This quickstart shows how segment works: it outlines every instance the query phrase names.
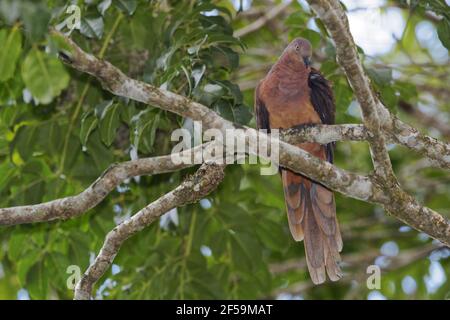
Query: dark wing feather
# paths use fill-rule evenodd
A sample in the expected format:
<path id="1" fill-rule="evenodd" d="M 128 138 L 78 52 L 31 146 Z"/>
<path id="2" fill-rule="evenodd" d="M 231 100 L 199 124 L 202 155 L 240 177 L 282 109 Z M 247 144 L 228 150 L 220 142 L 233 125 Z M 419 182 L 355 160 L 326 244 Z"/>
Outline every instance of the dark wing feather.
<path id="1" fill-rule="evenodd" d="M 311 90 L 310 94 L 311 98 L 311 102 L 315 110 L 318 114 L 323 124 L 335 124 L 335 113 L 336 109 L 332 90 L 328 82 L 318 70 L 312 68 L 309 76 L 308 83 Z M 330 143 L 326 146 L 327 150 L 327 160 L 332 163 L 333 161 L 333 150 L 335 146 L 335 143 Z"/>
<path id="2" fill-rule="evenodd" d="M 333 192 L 321 185 L 313 182 L 309 190 L 310 207 L 305 215 L 304 222 L 304 232 L 305 246 L 308 266 L 313 282 L 317 284 L 325 281 L 325 270 L 331 280 L 336 282 L 342 275 L 338 263 L 340 259 L 339 253 L 342 249 L 342 240 L 336 216 L 336 212 Z M 335 104 L 333 94 L 328 81 L 321 75 L 319 71 L 312 69 L 309 76 L 308 83 L 310 90 L 310 99 L 315 111 L 317 112 L 323 124 L 335 124 Z M 329 162 L 333 162 L 333 155 L 334 143 L 330 143 L 325 146 L 325 154 L 323 155 Z"/>
<path id="3" fill-rule="evenodd" d="M 258 85 L 255 91 L 255 108 L 256 124 L 258 129 L 266 129 L 268 133 L 270 133 L 270 129 L 269 114 L 260 96 L 260 94 L 259 89 L 260 85 Z"/>
<path id="4" fill-rule="evenodd" d="M 329 83 L 318 70 L 312 68 L 309 76 L 308 83 L 311 90 L 311 101 L 315 110 L 319 115 L 323 124 L 335 124 L 335 106 L 333 94 Z"/>

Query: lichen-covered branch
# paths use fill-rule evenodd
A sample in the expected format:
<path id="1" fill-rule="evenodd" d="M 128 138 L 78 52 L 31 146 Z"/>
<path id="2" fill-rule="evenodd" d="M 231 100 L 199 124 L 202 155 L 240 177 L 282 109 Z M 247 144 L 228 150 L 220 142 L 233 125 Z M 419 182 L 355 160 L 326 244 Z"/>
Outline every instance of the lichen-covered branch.
<path id="1" fill-rule="evenodd" d="M 0 208 L 0 225 L 13 225 L 27 223 L 43 222 L 62 219 L 63 220 L 78 216 L 94 207 L 99 203 L 115 188 L 125 180 L 136 176 L 157 174 L 179 170 L 194 165 L 192 164 L 174 164 L 170 155 L 140 159 L 111 165 L 99 178 L 80 194 L 50 201 L 44 203 L 6 208 Z M 318 125 L 289 129 L 281 132 L 281 139 L 292 144 L 303 142 L 312 142 L 326 143 L 343 140 L 361 141 L 367 139 L 367 130 L 361 125 L 349 124 L 345 125 Z M 179 157 L 182 157 L 204 151 L 210 143 L 207 143 L 179 153 Z M 296 166 L 297 170 L 307 171 L 311 169 Z"/>
<path id="2" fill-rule="evenodd" d="M 189 177 L 175 189 L 164 195 L 138 212 L 134 215 L 117 226 L 107 234 L 103 245 L 99 253 L 94 261 L 88 268 L 76 286 L 74 299 L 78 300 L 85 300 L 91 298 L 92 287 L 111 265 L 120 248 L 124 241 L 144 228 L 148 226 L 163 214 L 174 208 L 198 201 L 215 189 L 223 179 L 224 175 L 224 166 L 213 163 L 208 163 L 202 165 L 194 175 Z"/>
<path id="3" fill-rule="evenodd" d="M 316 142 L 322 144 L 339 141 L 365 141 L 370 138 L 370 134 L 364 125 L 358 124 L 344 124 L 340 125 L 309 125 L 286 129 L 280 131 L 280 139 L 290 144 L 298 144 L 304 142 Z"/>
<path id="4" fill-rule="evenodd" d="M 425 126 L 436 130 L 445 138 L 450 139 L 450 125 L 441 119 L 440 115 L 434 115 L 423 112 L 416 106 L 414 106 L 408 102 L 404 100 L 400 100 L 398 103 L 398 107 L 405 112 L 410 115 L 417 119 L 420 123 L 420 124 Z"/>
<path id="5" fill-rule="evenodd" d="M 225 135 L 228 129 L 240 129 L 240 133 L 250 140 L 257 141 L 272 139 L 279 148 L 275 164 L 302 174 L 333 190 L 355 199 L 378 204 L 398 219 L 418 230 L 426 233 L 450 247 L 450 221 L 435 211 L 420 204 L 417 200 L 402 189 L 396 179 L 386 146 L 387 141 L 403 145 L 424 155 L 441 168 L 450 168 L 450 145 L 421 134 L 414 128 L 396 118 L 382 104 L 372 89 L 356 50 L 345 13 L 338 0 L 307 0 L 321 18 L 336 43 L 338 61 L 342 66 L 361 106 L 364 124 L 320 125 L 310 125 L 282 130 L 279 139 L 254 129 L 237 125 L 225 119 L 208 107 L 183 96 L 131 78 L 110 63 L 85 52 L 71 40 L 55 31 L 51 31 L 57 36 L 63 37 L 68 45 L 60 50 L 60 58 L 66 65 L 96 78 L 106 90 L 117 96 L 121 96 L 171 112 L 201 122 L 205 129 L 217 129 Z M 217 188 L 223 179 L 225 164 L 219 161 L 211 162 L 203 158 L 203 163 L 195 174 L 187 178 L 178 186 L 118 225 L 106 235 L 103 246 L 76 286 L 74 299 L 91 299 L 93 287 L 109 268 L 125 241 L 151 224 L 171 209 L 198 201 Z M 122 182 L 132 177 L 170 172 L 193 166 L 197 162 L 179 163 L 173 162 L 174 154 L 130 161 L 112 165 L 91 185 L 80 194 L 39 204 L 0 209 L 0 225 L 11 225 L 67 219 L 81 215 L 97 205 Z M 363 175 L 347 171 L 312 155 L 295 145 L 304 142 L 329 143 L 336 141 L 368 141 L 374 166 L 374 174 Z M 242 36 L 257 29 L 287 8 L 291 1 L 287 1 L 274 8 L 254 23 L 234 34 Z M 203 151 L 214 143 L 226 148 L 222 139 L 178 153 L 181 159 Z M 249 153 L 267 160 L 275 160 L 258 149 L 249 148 Z M 295 266 L 285 265 L 273 273 L 281 273 Z"/>
<path id="6" fill-rule="evenodd" d="M 414 201 L 412 205 L 409 197 L 393 198 L 391 190 L 398 188 L 395 177 L 391 179 L 383 179 L 381 174 L 368 177 L 362 176 L 340 169 L 329 163 L 312 156 L 304 150 L 284 142 L 280 142 L 280 151 L 279 164 L 309 177 L 347 196 L 366 201 L 380 204 L 387 209 L 395 216 L 405 221 L 405 217 L 409 215 L 414 218 L 408 220 L 410 225 L 418 230 L 422 231 L 450 246 L 450 224 L 445 218 L 433 210 L 420 206 Z M 152 105 L 194 120 L 202 121 L 203 127 L 219 129 L 225 134 L 226 129 L 235 128 L 234 124 L 224 119 L 212 110 L 201 104 L 179 95 L 130 78 L 108 62 L 98 59 L 91 55 L 86 53 L 70 40 L 67 40 L 71 51 L 60 55 L 64 62 L 78 70 L 91 74 L 98 79 L 105 88 L 114 94 Z M 254 137 L 258 135 L 264 137 L 265 135 L 251 128 L 243 128 L 247 135 Z M 435 227 L 423 223 L 423 218 L 438 222 Z M 371 128 L 367 128 L 374 136 L 381 136 Z M 373 101 L 368 101 L 368 109 L 373 107 Z M 384 148 L 384 142 L 373 144 Z M 397 203 L 396 208 L 390 207 L 393 202 Z M 375 112 L 369 111 L 370 116 L 374 116 Z M 362 81 L 369 81 L 364 76 Z M 402 210 L 397 213 L 392 209 Z M 361 91 L 366 94 L 364 87 Z M 354 63 L 353 59 L 348 63 Z M 361 71 L 361 67 L 355 69 Z"/>
<path id="7" fill-rule="evenodd" d="M 386 181 L 393 180 L 391 184 L 395 184 L 395 178 L 392 173 L 390 160 L 384 146 L 384 139 L 390 136 L 394 141 L 420 153 L 434 161 L 441 168 L 450 169 L 450 144 L 442 142 L 436 139 L 423 135 L 416 129 L 394 117 L 378 99 L 371 87 L 369 79 L 365 73 L 356 50 L 356 46 L 350 31 L 347 16 L 338 0 L 308 0 L 308 2 L 326 26 L 335 41 L 337 59 L 343 68 L 361 106 L 364 122 L 367 128 L 373 133 L 373 137 L 369 140 L 376 173 L 385 177 Z"/>
<path id="8" fill-rule="evenodd" d="M 149 84 L 131 78 L 127 76 L 121 71 L 107 61 L 101 60 L 92 55 L 85 52 L 80 48 L 75 43 L 58 32 L 53 32 L 65 39 L 70 50 L 61 53 L 60 58 L 68 65 L 82 72 L 88 73 L 97 78 L 105 89 L 118 96 L 122 96 L 160 108 L 197 121 L 202 121 L 202 125 L 206 128 L 214 128 L 224 131 L 235 127 L 233 123 L 221 117 L 214 111 L 201 104 L 166 90 L 157 88 Z M 428 156 L 432 159 L 437 161 L 437 166 L 444 162 L 446 167 L 450 168 L 450 145 L 444 143 L 432 138 L 420 135 L 416 136 L 415 140 L 424 141 L 432 141 L 429 148 L 420 143 L 407 143 L 407 139 L 412 140 L 409 134 L 414 134 L 415 129 L 410 127 L 405 131 L 406 125 L 397 120 L 394 122 L 389 122 L 389 128 L 397 127 L 397 130 L 390 130 L 390 135 L 393 135 L 389 139 Z"/>
<path id="9" fill-rule="evenodd" d="M 403 122 L 393 115 L 392 117 L 389 128 L 386 132 L 392 137 L 393 141 L 417 152 L 429 158 L 433 162 L 434 166 L 446 169 L 450 169 L 450 143 L 445 143 L 437 139 L 422 134 L 415 128 Z"/>
<path id="10" fill-rule="evenodd" d="M 381 122 L 380 118 L 387 112 L 382 112 L 385 107 L 380 107 L 381 105 L 371 89 L 370 82 L 363 69 L 361 62 L 359 58 L 353 38 L 349 30 L 349 25 L 347 17 L 339 1 L 331 0 L 307 0 L 312 8 L 319 16 L 329 31 L 336 45 L 336 54 L 338 61 L 344 70 L 351 85 L 360 104 L 364 123 L 365 125 L 373 135 L 368 139 L 374 166 L 375 173 L 384 179 L 386 183 L 395 184 L 396 180 L 392 169 L 392 165 L 385 144 L 385 137 L 381 130 Z"/>
<path id="11" fill-rule="evenodd" d="M 384 206 L 385 209 L 398 219 L 420 231 L 424 232 L 448 246 L 450 248 L 450 223 L 449 219 L 440 215 L 433 210 L 420 204 L 417 200 L 398 186 L 395 186 L 389 190 L 389 201 Z"/>
<path id="12" fill-rule="evenodd" d="M 385 144 L 386 132 L 397 142 L 424 153 L 444 167 L 446 162 L 450 161 L 449 146 L 440 148 L 440 143 L 435 139 L 423 136 L 415 129 L 403 123 L 391 115 L 372 90 L 369 79 L 365 73 L 358 55 L 354 41 L 349 29 L 348 19 L 339 1 L 335 0 L 307 0 L 312 8 L 318 15 L 329 31 L 336 45 L 336 53 L 338 61 L 343 68 L 361 106 L 364 124 L 371 134 L 368 140 L 375 171 L 372 182 L 381 188 L 388 201 L 384 203 L 384 208 L 401 220 L 421 231 L 427 229 L 427 233 L 449 245 L 450 226 L 449 221 L 432 210 L 418 204 L 416 200 L 401 189 L 393 171 L 391 162 Z M 440 157 L 436 152 L 442 152 Z"/>
<path id="13" fill-rule="evenodd" d="M 204 127 L 223 130 L 234 127 L 232 123 L 222 118 L 215 112 L 207 107 L 188 98 L 163 89 L 157 88 L 149 84 L 131 78 L 127 76 L 120 70 L 107 61 L 98 58 L 84 51 L 70 39 L 64 36 L 57 31 L 53 31 L 54 34 L 64 38 L 68 47 L 67 50 L 61 51 L 59 57 L 66 64 L 82 72 L 87 73 L 95 77 L 101 83 L 102 87 L 115 95 L 129 98 L 136 101 L 151 105 L 194 120 L 201 121 Z"/>
<path id="14" fill-rule="evenodd" d="M 192 166 L 194 164 L 177 164 L 173 163 L 171 155 L 156 157 L 144 158 L 111 165 L 99 178 L 80 194 L 59 199 L 39 204 L 6 208 L 0 208 L 0 225 L 13 225 L 27 223 L 50 221 L 60 219 L 68 219 L 84 213 L 98 204 L 115 188 L 125 180 L 136 176 L 157 174 L 175 171 Z M 189 154 L 200 151 L 208 145 L 206 144 L 195 147 L 191 150 L 187 150 L 180 153 L 180 157 Z"/>
<path id="15" fill-rule="evenodd" d="M 0 225 L 13 225 L 27 223 L 43 222 L 62 219 L 63 220 L 78 216 L 94 207 L 99 203 L 115 188 L 126 179 L 142 175 L 151 175 L 174 171 L 193 166 L 193 164 L 174 164 L 170 155 L 140 159 L 111 165 L 99 178 L 80 194 L 50 201 L 44 203 L 6 208 L 0 208 Z M 360 141 L 366 139 L 368 133 L 362 125 L 346 124 L 348 125 L 317 125 L 290 129 L 281 132 L 281 139 L 289 143 L 295 143 L 311 141 L 325 143 L 342 140 L 349 140 Z M 207 143 L 179 153 L 180 158 L 204 151 L 211 143 Z"/>
<path id="16" fill-rule="evenodd" d="M 339 192 L 347 196 L 365 201 L 382 205 L 384 209 L 400 220 L 417 230 L 424 232 L 450 247 L 450 222 L 448 218 L 444 217 L 435 211 L 418 203 L 416 199 L 402 190 L 398 184 L 390 185 L 386 185 L 385 181 L 377 175 L 368 176 L 362 176 L 338 168 L 309 154 L 301 149 L 289 144 L 280 143 L 280 164 L 302 174 L 322 183 L 331 189 Z"/>

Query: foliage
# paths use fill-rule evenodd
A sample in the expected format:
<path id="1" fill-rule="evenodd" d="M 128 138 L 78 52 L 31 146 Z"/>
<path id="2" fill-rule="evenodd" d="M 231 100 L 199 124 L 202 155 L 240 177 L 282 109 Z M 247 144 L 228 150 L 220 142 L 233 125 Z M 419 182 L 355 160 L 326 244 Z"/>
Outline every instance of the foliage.
<path id="1" fill-rule="evenodd" d="M 67 33 L 68 2 L 62 0 L 20 1 L 5 0 L 0 2 L 0 207 L 37 203 L 75 194 L 83 190 L 112 163 L 134 158 L 168 154 L 171 149 L 170 133 L 181 126 L 189 128 L 189 122 L 153 107 L 113 96 L 88 77 L 63 66 L 55 54 L 64 48 L 57 37 L 50 35 L 49 28 L 60 28 Z M 335 48 L 320 20 L 306 7 L 294 3 L 286 17 L 241 39 L 233 37 L 233 30 L 248 24 L 249 20 L 239 14 L 229 1 L 136 1 L 103 0 L 99 1 L 74 1 L 81 9 L 81 28 L 72 32 L 70 37 L 87 51 L 105 58 L 130 76 L 184 95 L 202 103 L 234 122 L 252 125 L 253 87 L 241 90 L 239 84 L 260 79 L 267 70 L 245 71 L 273 63 L 286 41 L 299 36 L 307 37 L 316 49 L 323 74 L 332 81 L 336 98 L 338 123 L 359 122 L 359 116 L 351 89 L 335 58 Z M 280 274 L 272 274 L 268 266 L 291 259 L 304 257 L 303 246 L 292 241 L 287 226 L 279 176 L 260 176 L 258 168 L 253 165 L 227 167 L 225 180 L 218 190 L 207 199 L 177 210 L 179 221 L 165 219 L 128 240 L 114 262 L 116 266 L 99 283 L 97 297 L 137 299 L 150 298 L 250 298 L 273 297 L 274 290 L 285 288 L 297 282 L 309 282 L 306 269 L 298 269 Z M 106 233 L 117 223 L 176 186 L 190 170 L 170 174 L 132 179 L 115 190 L 99 206 L 82 216 L 68 221 L 3 228 L 0 237 L 0 298 L 15 298 L 19 289 L 26 288 L 31 298 L 72 298 L 72 292 L 66 285 L 68 265 L 78 265 L 83 271 L 102 245 Z M 423 70 L 420 64 L 410 63 L 398 70 L 387 62 L 399 60 L 405 53 L 430 59 L 433 69 L 426 69 L 421 83 L 435 90 L 442 90 L 443 83 L 433 78 L 433 72 L 448 72 L 448 66 L 435 64 L 426 48 L 421 47 L 414 34 L 415 26 L 424 20 L 425 8 L 445 17 L 434 25 L 442 44 L 448 48 L 449 10 L 439 1 L 412 2 L 411 7 L 403 11 L 408 20 L 403 37 L 387 55 L 374 59 L 360 51 L 374 88 L 392 111 L 396 112 L 399 99 L 414 104 L 429 104 L 429 96 L 422 94 L 410 76 Z M 414 231 L 398 232 L 400 224 L 369 204 L 337 196 L 337 209 L 345 239 L 344 255 L 361 254 L 376 249 L 394 238 L 400 250 L 422 246 L 430 240 Z M 412 175 L 410 165 L 418 162 L 418 156 L 397 147 L 390 151 L 395 169 L 419 199 L 432 208 L 449 210 L 449 177 L 439 170 L 427 169 Z M 409 274 L 418 282 L 415 298 L 445 298 L 450 289 L 448 280 L 434 293 L 428 291 L 422 278 L 427 274 L 431 260 L 424 259 L 383 275 L 382 293 L 389 298 L 409 298 L 400 288 L 402 279 Z M 372 168 L 365 143 L 340 143 L 336 155 L 337 166 L 368 173 Z M 363 280 L 356 285 L 343 281 L 336 284 L 327 284 L 301 293 L 304 298 L 345 298 L 350 292 L 358 298 L 366 298 L 368 291 Z M 348 277 L 364 274 L 368 262 L 347 266 Z M 448 112 L 449 100 L 436 95 L 431 102 Z M 448 270 L 449 260 L 443 256 L 439 263 Z M 266 48 L 266 54 L 253 54 L 252 50 Z M 262 8 L 255 0 L 254 8 Z"/>

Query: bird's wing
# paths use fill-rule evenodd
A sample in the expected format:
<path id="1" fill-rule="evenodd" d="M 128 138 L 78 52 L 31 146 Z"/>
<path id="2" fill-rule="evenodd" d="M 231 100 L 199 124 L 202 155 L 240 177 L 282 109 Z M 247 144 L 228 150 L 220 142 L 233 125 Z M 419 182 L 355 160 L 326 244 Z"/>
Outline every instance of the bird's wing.
<path id="1" fill-rule="evenodd" d="M 261 98 L 260 93 L 260 89 L 261 83 L 256 87 L 255 94 L 255 107 L 256 125 L 258 129 L 264 129 L 269 130 L 266 132 L 270 133 L 270 128 L 269 115 L 268 111 Z"/>
<path id="2" fill-rule="evenodd" d="M 333 94 L 331 89 L 329 83 L 318 70 L 312 68 L 309 76 L 308 83 L 310 89 L 310 96 L 311 102 L 315 110 L 318 114 L 323 124 L 335 124 L 335 111 L 336 109 Z M 327 152 L 327 161 L 333 164 L 333 151 L 336 143 L 330 143 L 326 146 Z"/>
<path id="3" fill-rule="evenodd" d="M 340 259 L 339 253 L 342 249 L 342 240 L 336 216 L 336 210 L 333 192 L 319 183 L 311 181 L 307 196 L 308 209 L 304 219 L 303 227 L 308 268 L 314 283 L 322 283 L 325 279 L 325 270 L 331 280 L 336 281 L 341 277 L 341 274 L 338 263 Z M 332 91 L 326 79 L 317 71 L 317 70 L 312 69 L 308 80 L 308 84 L 310 88 L 310 99 L 314 109 L 320 117 L 322 123 L 327 124 L 333 124 L 335 120 L 335 105 Z M 334 144 L 330 143 L 325 146 L 320 146 L 320 151 L 314 155 L 333 163 L 333 152 Z"/>
<path id="4" fill-rule="evenodd" d="M 335 120 L 335 106 L 333 94 L 329 83 L 318 70 L 312 68 L 309 76 L 308 83 L 311 90 L 311 101 L 315 110 L 319 115 L 323 124 L 334 124 Z"/>
<path id="5" fill-rule="evenodd" d="M 280 173 L 282 178 L 284 188 L 290 231 L 296 241 L 300 241 L 303 240 L 303 228 L 302 226 L 303 214 L 305 210 L 304 206 L 306 202 L 305 199 L 300 199 L 306 194 L 301 192 L 301 188 L 305 189 L 302 182 L 305 179 L 299 175 L 287 170 L 280 169 Z M 270 133 L 270 124 L 269 113 L 264 103 L 261 98 L 260 90 L 261 82 L 255 90 L 255 106 L 256 124 L 258 129 L 267 129 Z"/>

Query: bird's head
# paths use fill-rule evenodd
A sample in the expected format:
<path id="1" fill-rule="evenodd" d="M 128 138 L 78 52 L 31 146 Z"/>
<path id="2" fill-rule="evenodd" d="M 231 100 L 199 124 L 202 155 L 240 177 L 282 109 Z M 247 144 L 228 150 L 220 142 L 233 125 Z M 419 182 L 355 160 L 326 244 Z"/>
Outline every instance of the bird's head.
<path id="1" fill-rule="evenodd" d="M 298 61 L 306 67 L 308 68 L 311 64 L 312 47 L 309 41 L 303 38 L 296 38 L 289 44 L 285 51 L 285 54 L 288 54 L 290 58 Z"/>

